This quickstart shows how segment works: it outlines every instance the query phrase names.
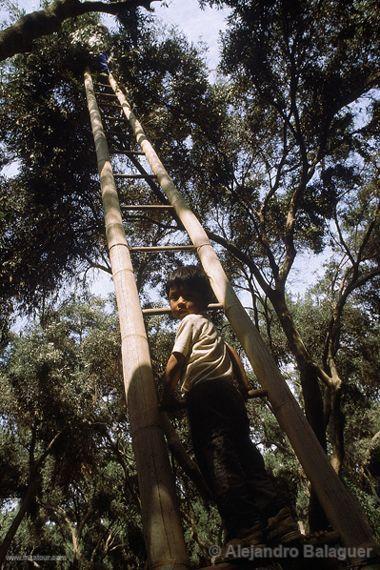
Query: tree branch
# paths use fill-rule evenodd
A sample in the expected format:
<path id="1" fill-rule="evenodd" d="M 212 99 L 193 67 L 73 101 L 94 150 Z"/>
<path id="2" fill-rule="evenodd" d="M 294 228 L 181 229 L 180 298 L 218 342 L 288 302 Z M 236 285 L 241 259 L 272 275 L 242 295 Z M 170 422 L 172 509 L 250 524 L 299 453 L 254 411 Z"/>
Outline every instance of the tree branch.
<path id="1" fill-rule="evenodd" d="M 99 1 L 82 3 L 78 0 L 55 0 L 44 10 L 39 10 L 31 13 L 21 18 L 13 25 L 0 32 L 0 61 L 19 53 L 27 52 L 33 50 L 33 41 L 39 38 L 53 33 L 59 31 L 64 20 L 77 17 L 86 13 L 95 12 L 102 12 L 116 15 L 127 9 L 142 7 L 151 11 L 150 3 L 157 0 L 126 0 L 108 4 L 110 3 Z"/>
<path id="2" fill-rule="evenodd" d="M 84 255 L 83 256 L 83 257 L 91 267 L 92 268 L 101 270 L 106 272 L 107 273 L 112 275 L 112 272 L 110 268 L 101 264 L 95 262 L 91 260 L 88 256 Z"/>
<path id="3" fill-rule="evenodd" d="M 344 239 L 339 223 L 337 213 L 337 209 L 335 206 L 334 211 L 334 220 L 335 224 L 338 234 L 340 242 L 341 245 L 346 253 L 352 264 L 354 266 L 355 262 L 350 250 L 349 249 Z"/>
<path id="4" fill-rule="evenodd" d="M 284 261 L 281 266 L 279 273 L 279 279 L 283 286 L 286 280 L 294 261 L 296 255 L 296 251 L 294 243 L 294 232 L 300 196 L 305 189 L 307 184 L 314 174 L 315 166 L 302 171 L 301 179 L 297 187 L 294 191 L 291 197 L 286 219 L 284 241 L 286 249 L 286 256 Z"/>
<path id="5" fill-rule="evenodd" d="M 208 237 L 217 243 L 218 243 L 224 247 L 237 259 L 241 261 L 249 267 L 260 286 L 267 295 L 271 291 L 272 291 L 268 283 L 265 279 L 261 273 L 259 269 L 252 259 L 233 244 L 227 240 L 220 236 L 209 230 L 206 230 Z"/>

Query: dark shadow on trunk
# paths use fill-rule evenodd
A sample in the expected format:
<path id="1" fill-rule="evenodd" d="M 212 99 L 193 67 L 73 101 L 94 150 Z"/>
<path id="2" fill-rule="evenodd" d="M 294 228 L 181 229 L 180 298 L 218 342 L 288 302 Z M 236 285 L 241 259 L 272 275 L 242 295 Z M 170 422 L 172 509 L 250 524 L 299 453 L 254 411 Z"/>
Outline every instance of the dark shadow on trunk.
<path id="1" fill-rule="evenodd" d="M 324 451 L 327 452 L 327 446 L 325 425 L 323 400 L 318 378 L 315 369 L 312 365 L 306 364 L 300 371 L 300 376 L 306 416 Z M 318 500 L 313 488 L 311 487 L 309 507 L 309 523 L 310 531 L 312 532 L 329 528 L 330 524 Z"/>

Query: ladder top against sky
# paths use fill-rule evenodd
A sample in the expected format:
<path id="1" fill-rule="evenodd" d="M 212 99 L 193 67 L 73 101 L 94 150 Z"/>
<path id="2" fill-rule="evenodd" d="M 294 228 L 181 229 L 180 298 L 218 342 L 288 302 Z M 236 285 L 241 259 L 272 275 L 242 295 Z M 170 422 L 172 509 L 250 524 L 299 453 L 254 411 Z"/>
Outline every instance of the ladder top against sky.
<path id="1" fill-rule="evenodd" d="M 105 134 L 103 128 L 90 72 L 85 73 L 85 83 L 90 115 L 98 161 L 106 223 L 106 230 L 119 314 L 122 337 L 123 370 L 133 436 L 134 422 L 139 423 L 137 410 L 142 411 L 139 399 L 144 388 L 136 386 L 130 364 L 136 355 L 127 349 L 125 341 L 133 342 L 135 352 L 139 350 L 139 344 L 148 345 L 129 252 L 186 249 L 196 252 L 209 279 L 212 288 L 246 354 L 263 389 L 267 391 L 271 405 L 281 427 L 287 435 L 294 450 L 314 488 L 319 500 L 331 522 L 347 546 L 374 546 L 373 534 L 358 504 L 344 486 L 331 466 L 307 420 L 275 364 L 270 353 L 233 290 L 204 229 L 177 189 L 147 138 L 128 101 L 112 75 L 108 75 L 109 85 L 104 83 L 105 87 L 114 91 L 99 95 L 109 101 L 110 95 L 119 102 L 119 107 L 129 122 L 137 142 L 142 150 L 123 149 L 116 151 L 130 156 L 140 175 L 113 173 Z M 145 180 L 163 203 L 155 205 L 126 205 L 130 211 L 153 208 L 171 211 L 187 232 L 193 245 L 187 246 L 148 246 L 135 248 L 127 246 L 116 189 L 115 178 L 133 179 L 138 177 Z M 156 552 L 149 552 L 151 521 L 152 514 L 143 505 L 143 516 L 150 560 L 153 566 Z M 155 393 L 149 353 L 141 359 L 150 370 L 138 380 L 152 386 L 148 389 Z M 136 462 L 139 475 L 140 491 L 144 502 L 144 475 L 139 466 L 139 457 L 144 454 L 135 441 Z M 157 412 L 153 407 L 157 404 L 155 394 L 150 399 L 150 404 L 145 411 L 151 418 L 146 425 L 155 425 Z M 151 175 L 136 159 L 143 153 L 152 171 Z M 178 558 L 186 565 L 180 538 Z M 178 514 L 175 497 L 170 508 Z M 165 528 L 167 512 L 159 524 Z M 150 444 L 140 440 L 139 444 L 146 448 Z M 152 309 L 150 313 L 166 311 Z M 165 455 L 166 451 L 161 447 L 161 452 Z M 157 190 L 157 184 L 164 193 Z M 166 559 L 171 554 L 166 551 Z"/>

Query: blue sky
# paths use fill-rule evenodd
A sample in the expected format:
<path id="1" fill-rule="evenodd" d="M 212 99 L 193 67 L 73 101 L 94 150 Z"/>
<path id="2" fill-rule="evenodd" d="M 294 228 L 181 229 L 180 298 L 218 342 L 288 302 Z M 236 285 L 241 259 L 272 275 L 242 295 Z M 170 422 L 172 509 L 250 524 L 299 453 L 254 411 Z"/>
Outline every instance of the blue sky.
<path id="1" fill-rule="evenodd" d="M 208 47 L 207 61 L 211 70 L 215 68 L 218 60 L 218 40 L 220 30 L 224 29 L 225 23 L 225 18 L 229 13 L 228 9 L 218 10 L 207 8 L 200 10 L 197 0 L 172 0 L 168 8 L 160 7 L 155 9 L 157 16 L 169 25 L 176 25 L 192 42 L 203 41 Z"/>

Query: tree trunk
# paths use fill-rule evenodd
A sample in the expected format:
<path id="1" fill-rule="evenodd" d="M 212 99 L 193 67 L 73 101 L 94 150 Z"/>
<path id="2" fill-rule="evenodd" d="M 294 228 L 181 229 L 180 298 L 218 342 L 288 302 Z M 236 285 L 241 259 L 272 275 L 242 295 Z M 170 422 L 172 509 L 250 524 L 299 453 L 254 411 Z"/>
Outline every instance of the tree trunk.
<path id="1" fill-rule="evenodd" d="M 341 409 L 341 391 L 340 387 L 334 387 L 328 393 L 326 397 L 330 397 L 331 401 L 330 415 L 328 427 L 332 448 L 331 463 L 335 471 L 340 474 L 345 455 L 344 434 L 344 430 L 345 420 L 344 415 Z"/>
<path id="2" fill-rule="evenodd" d="M 327 451 L 326 429 L 323 400 L 316 368 L 309 355 L 300 335 L 297 330 L 295 324 L 287 306 L 284 294 L 276 292 L 269 295 L 271 301 L 285 333 L 291 350 L 296 360 L 299 371 L 306 417 L 326 454 Z M 310 492 L 309 515 L 309 523 L 311 531 L 322 530 L 328 528 L 329 524 L 328 520 L 312 487 Z"/>
<path id="3" fill-rule="evenodd" d="M 311 363 L 299 362 L 300 378 L 305 409 L 306 416 L 314 431 L 324 451 L 327 452 L 327 445 L 325 424 L 323 399 L 319 383 L 319 379 L 315 368 Z"/>
<path id="4" fill-rule="evenodd" d="M 82 556 L 80 542 L 79 538 L 78 533 L 75 527 L 67 517 L 64 518 L 69 528 L 70 533 L 72 542 L 73 555 L 73 559 L 71 565 L 72 570 L 81 568 L 82 564 Z"/>
<path id="5" fill-rule="evenodd" d="M 211 493 L 204 478 L 201 473 L 197 464 L 190 458 L 180 440 L 177 433 L 170 420 L 167 414 L 161 411 L 161 424 L 165 433 L 169 448 L 173 455 L 184 472 L 194 484 L 198 492 L 204 501 L 211 501 Z"/>
<path id="6" fill-rule="evenodd" d="M 40 471 L 44 462 L 58 438 L 62 435 L 63 430 L 56 434 L 47 447 L 32 469 L 30 476 L 30 480 L 25 494 L 21 502 L 19 510 L 6 534 L 2 544 L 0 546 L 0 568 L 2 567 L 8 550 L 11 543 L 27 511 L 28 511 L 38 489 L 41 480 Z"/>
<path id="7" fill-rule="evenodd" d="M 296 360 L 299 369 L 306 416 L 316 435 L 323 449 L 327 450 L 323 400 L 318 377 L 316 367 L 308 353 L 287 306 L 284 293 L 276 291 L 268 295 L 275 310 L 287 338 L 289 346 Z"/>
<path id="8" fill-rule="evenodd" d="M 319 384 L 319 380 L 314 367 L 309 364 L 305 364 L 300 370 L 300 376 L 306 416 L 314 431 L 323 449 L 327 454 L 327 445 L 325 425 L 323 400 Z M 309 525 L 311 532 L 315 531 L 327 529 L 330 525 L 328 520 L 318 500 L 313 488 L 311 487 L 310 491 L 309 514 Z"/>
<path id="9" fill-rule="evenodd" d="M 35 473 L 28 486 L 24 496 L 21 501 L 19 509 L 9 528 L 1 545 L 0 546 L 0 568 L 3 566 L 9 547 L 22 521 L 32 502 L 40 482 L 40 477 L 39 473 Z"/>

